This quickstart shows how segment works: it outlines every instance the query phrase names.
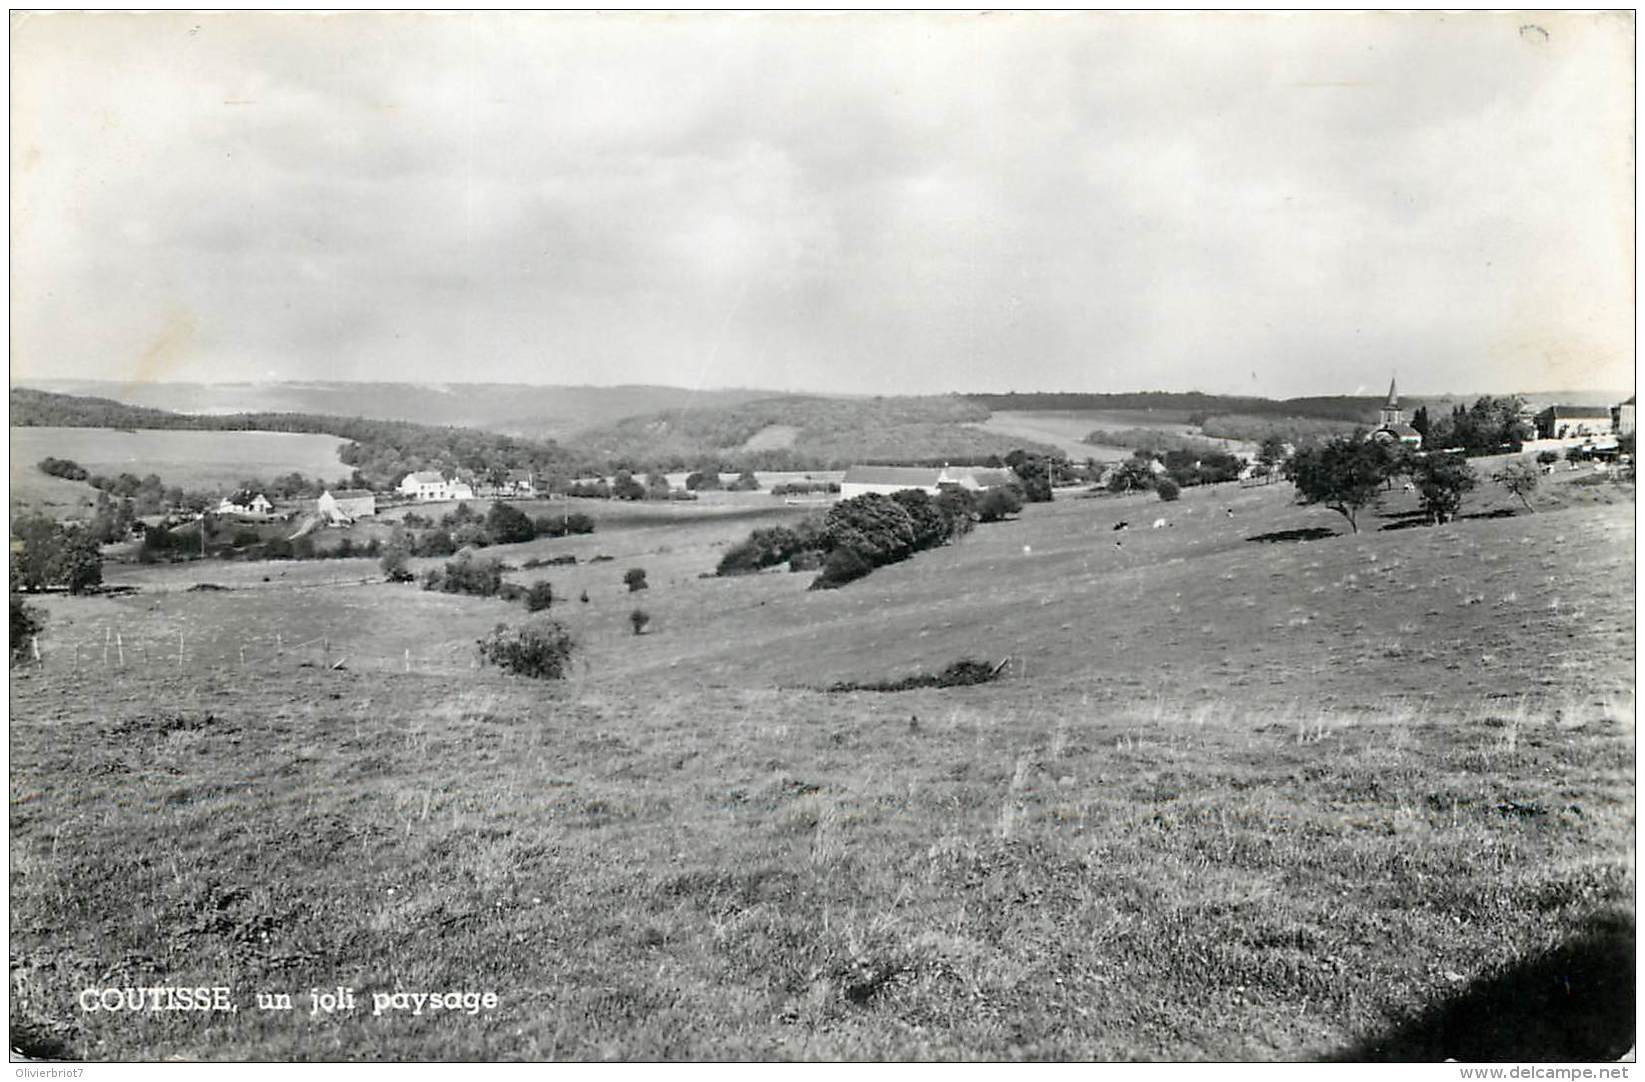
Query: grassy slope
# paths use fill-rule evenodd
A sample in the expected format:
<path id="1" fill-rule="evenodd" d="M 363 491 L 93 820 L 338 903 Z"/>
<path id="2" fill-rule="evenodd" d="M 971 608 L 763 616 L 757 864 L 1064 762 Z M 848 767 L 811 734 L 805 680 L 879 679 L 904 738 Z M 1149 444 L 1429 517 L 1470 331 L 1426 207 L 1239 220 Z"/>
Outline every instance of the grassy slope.
<path id="1" fill-rule="evenodd" d="M 858 462 L 906 462 L 1004 455 L 1014 449 L 1043 450 L 1018 438 L 980 430 L 974 424 L 987 418 L 987 410 L 956 396 L 865 398 L 827 398 L 815 396 L 780 396 L 723 408 L 676 410 L 634 417 L 577 434 L 577 446 L 594 455 L 642 460 L 673 457 L 690 464 L 715 456 L 737 460 L 759 451 L 759 437 L 780 426 L 785 437 L 781 448 L 768 448 L 765 452 L 790 454 L 794 460 L 825 468 L 846 466 Z"/>
<path id="2" fill-rule="evenodd" d="M 208 432 L 161 430 L 122 431 L 113 429 L 32 427 L 10 429 L 13 493 L 31 494 L 36 477 L 54 481 L 39 471 L 36 463 L 48 456 L 74 460 L 94 474 L 158 474 L 166 484 L 192 489 L 229 487 L 246 478 L 267 479 L 294 471 L 327 479 L 347 478 L 351 470 L 338 459 L 338 451 L 346 442 L 339 437 L 278 432 Z"/>
<path id="3" fill-rule="evenodd" d="M 518 608 L 385 586 L 50 600 L 45 667 L 12 678 L 13 1043 L 85 1057 L 977 1057 L 1216 1058 L 1617 1056 L 1632 1043 L 1632 963 L 1633 641 L 1631 492 L 1560 481 L 1539 514 L 1289 544 L 1246 541 L 1258 533 L 1337 524 L 1330 513 L 1285 507 L 1281 490 L 1190 492 L 1175 507 L 1133 499 L 1061 501 L 828 595 L 804 592 L 804 575 L 696 580 L 745 523 L 645 526 L 530 546 L 529 551 L 620 550 L 652 568 L 652 591 L 621 593 L 622 561 L 543 571 L 564 592 L 596 585 L 593 601 L 556 607 L 587 642 L 586 665 L 565 685 L 540 686 L 467 669 L 471 639 Z M 341 983 L 360 989 L 497 989 L 504 1006 L 481 1018 L 265 1017 L 249 1007 L 251 992 Z M 158 980 L 234 984 L 245 1007 L 229 1019 L 109 1020 L 71 1007 L 79 987 Z M 833 695 L 776 685 L 903 673 L 966 653 L 1027 657 L 1002 685 L 893 695 Z M 328 672 L 297 634 L 379 661 Z M 620 630 L 635 597 L 656 614 L 655 633 L 637 639 Z M 101 666 L 103 627 L 123 629 L 128 667 Z M 1163 514 L 1178 525 L 1112 539 L 1111 523 Z M 184 628 L 186 665 L 164 653 Z M 67 642 L 87 643 L 74 673 Z"/>

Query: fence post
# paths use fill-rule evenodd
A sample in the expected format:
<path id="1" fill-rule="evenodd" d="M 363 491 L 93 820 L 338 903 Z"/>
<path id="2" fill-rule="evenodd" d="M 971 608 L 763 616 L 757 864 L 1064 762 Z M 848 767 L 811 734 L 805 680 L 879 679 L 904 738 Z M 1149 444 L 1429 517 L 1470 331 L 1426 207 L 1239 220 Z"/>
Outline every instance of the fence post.
<path id="1" fill-rule="evenodd" d="M 37 663 L 41 661 L 41 654 L 37 635 L 31 635 L 31 639 L 33 658 Z"/>
<path id="2" fill-rule="evenodd" d="M 409 648 L 406 648 L 404 656 L 404 671 L 408 673 L 411 671 L 409 651 Z"/>
<path id="3" fill-rule="evenodd" d="M 123 640 L 120 633 L 116 631 L 116 643 L 118 654 L 119 664 L 122 669 L 124 665 Z"/>
<path id="4" fill-rule="evenodd" d="M 103 650 L 103 664 L 106 669 L 108 663 L 108 654 L 112 635 L 112 631 L 106 624 L 105 629 L 105 640 Z"/>
<path id="5" fill-rule="evenodd" d="M 184 633 L 181 629 L 179 632 L 179 642 L 178 665 L 179 670 L 183 668 L 184 654 Z"/>

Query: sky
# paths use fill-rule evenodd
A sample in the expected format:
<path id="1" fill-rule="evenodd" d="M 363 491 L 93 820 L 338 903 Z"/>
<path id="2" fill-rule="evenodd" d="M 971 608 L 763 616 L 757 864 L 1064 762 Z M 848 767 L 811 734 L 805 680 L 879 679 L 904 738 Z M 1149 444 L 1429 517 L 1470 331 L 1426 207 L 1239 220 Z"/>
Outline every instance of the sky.
<path id="1" fill-rule="evenodd" d="M 242 13 L 12 15 L 11 378 L 221 381 L 331 379 L 744 387 L 854 393 L 1183 390 L 1274 396 L 1382 391 L 1394 373 L 1407 393 L 1614 389 L 1634 384 L 1633 23 L 1630 13 L 891 14 Z"/>

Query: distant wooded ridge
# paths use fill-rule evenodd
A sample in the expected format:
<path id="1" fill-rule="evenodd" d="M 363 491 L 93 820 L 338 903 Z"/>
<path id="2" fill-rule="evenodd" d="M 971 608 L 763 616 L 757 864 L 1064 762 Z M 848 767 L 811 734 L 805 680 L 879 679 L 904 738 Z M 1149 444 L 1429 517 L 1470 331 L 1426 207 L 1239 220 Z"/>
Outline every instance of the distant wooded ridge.
<path id="1" fill-rule="evenodd" d="M 1209 416 L 1228 414 L 1268 415 L 1374 424 L 1387 394 L 1310 396 L 1282 399 L 1189 392 L 1146 391 L 1121 393 L 1044 392 L 969 394 L 962 396 L 993 411 L 1110 411 L 1173 410 Z M 1519 395 L 1528 404 L 1539 407 L 1555 403 L 1575 405 L 1609 405 L 1634 393 L 1630 390 L 1609 391 L 1577 390 L 1523 393 Z M 1472 394 L 1400 394 L 1400 405 L 1409 413 L 1425 405 L 1432 411 L 1470 402 L 1481 396 Z"/>

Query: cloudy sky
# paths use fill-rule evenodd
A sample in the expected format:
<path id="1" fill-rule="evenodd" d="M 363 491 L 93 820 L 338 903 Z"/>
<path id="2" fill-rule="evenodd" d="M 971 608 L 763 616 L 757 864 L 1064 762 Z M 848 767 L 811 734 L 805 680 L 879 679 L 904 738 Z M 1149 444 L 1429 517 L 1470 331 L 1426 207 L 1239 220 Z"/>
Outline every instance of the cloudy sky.
<path id="1" fill-rule="evenodd" d="M 760 387 L 854 392 L 1187 389 L 1282 396 L 1382 388 L 1393 370 L 1410 392 L 1613 388 L 1633 383 L 1633 24 L 1628 14 L 909 15 L 229 14 L 12 16 L 12 377 L 224 380 L 381 379 Z"/>

